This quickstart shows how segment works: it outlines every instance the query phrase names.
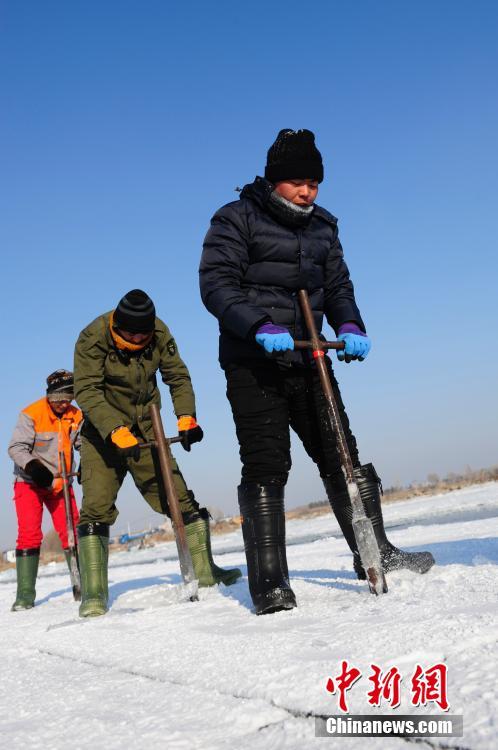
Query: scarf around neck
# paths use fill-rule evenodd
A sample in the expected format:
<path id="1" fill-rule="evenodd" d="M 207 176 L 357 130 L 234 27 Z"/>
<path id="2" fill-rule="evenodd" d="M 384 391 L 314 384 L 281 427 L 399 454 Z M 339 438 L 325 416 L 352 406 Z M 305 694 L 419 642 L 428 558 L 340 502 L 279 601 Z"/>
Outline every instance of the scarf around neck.
<path id="1" fill-rule="evenodd" d="M 279 221 L 289 227 L 300 227 L 306 225 L 309 221 L 314 210 L 314 206 L 299 206 L 286 199 L 274 190 L 270 194 L 267 203 L 267 207 L 270 213 Z"/>
<path id="2" fill-rule="evenodd" d="M 114 310 L 110 316 L 109 323 L 111 335 L 115 344 L 118 349 L 131 352 L 136 352 L 142 350 L 148 346 L 152 339 L 154 332 L 152 331 L 146 340 L 145 340 L 140 344 L 135 344 L 127 341 L 118 334 L 114 328 Z"/>

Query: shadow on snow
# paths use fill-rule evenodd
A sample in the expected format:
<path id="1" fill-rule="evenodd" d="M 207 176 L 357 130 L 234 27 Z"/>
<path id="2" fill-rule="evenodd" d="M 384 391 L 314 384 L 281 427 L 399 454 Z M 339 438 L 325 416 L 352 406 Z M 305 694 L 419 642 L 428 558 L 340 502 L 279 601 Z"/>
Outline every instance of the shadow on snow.
<path id="1" fill-rule="evenodd" d="M 498 539 L 493 537 L 477 539 L 468 539 L 408 547 L 407 551 L 417 551 L 430 550 L 436 559 L 436 566 L 442 567 L 457 564 L 473 567 L 488 564 L 498 565 Z M 338 570 L 326 568 L 302 570 L 294 568 L 289 571 L 291 581 L 300 580 L 327 588 L 353 591 L 360 594 L 362 589 L 358 587 L 354 570 Z M 111 605 L 121 596 L 127 593 L 160 585 L 176 586 L 183 583 L 180 574 L 166 574 L 123 581 L 109 585 L 109 601 Z M 244 577 L 239 583 L 229 587 L 219 586 L 219 591 L 224 597 L 232 599 L 248 609 L 252 609 L 252 604 L 247 585 L 247 566 L 240 566 Z M 70 585 L 52 592 L 35 603 L 39 605 L 70 592 Z M 112 566 L 110 572 L 112 576 Z"/>

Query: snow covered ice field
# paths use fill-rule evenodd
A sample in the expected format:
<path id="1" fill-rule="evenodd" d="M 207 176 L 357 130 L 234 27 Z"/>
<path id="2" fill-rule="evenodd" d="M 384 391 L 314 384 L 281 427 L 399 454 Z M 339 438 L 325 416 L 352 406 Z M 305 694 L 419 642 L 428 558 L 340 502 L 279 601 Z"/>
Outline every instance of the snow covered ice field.
<path id="1" fill-rule="evenodd" d="M 498 584 L 498 482 L 383 506 L 390 540 L 406 549 L 431 549 L 438 563 L 425 577 L 402 571 L 388 575 L 389 593 L 376 599 L 352 573 L 352 558 L 332 515 L 287 523 L 289 569 L 299 605 L 296 610 L 257 618 L 252 612 L 246 577 L 232 587 L 201 590 L 199 603 L 184 602 L 179 595 L 179 571 L 174 543 L 111 555 L 109 575 L 111 610 L 105 617 L 80 621 L 71 593 L 65 565 L 41 567 L 37 587 L 37 606 L 28 612 L 9 612 L 15 596 L 15 575 L 12 569 L 0 575 L 0 616 L 2 681 L 0 727 L 1 747 L 56 750 L 66 748 L 149 748 L 243 750 L 328 747 L 405 749 L 413 740 L 398 738 L 315 739 L 313 715 L 338 714 L 337 698 L 325 690 L 328 676 L 337 676 L 343 658 L 364 673 L 348 694 L 350 712 L 356 714 L 390 713 L 389 706 L 374 709 L 368 702 L 370 664 L 375 663 L 385 671 L 395 664 L 403 676 L 401 706 L 391 714 L 440 712 L 439 707 L 418 708 L 410 704 L 409 679 L 418 661 L 425 668 L 443 660 L 448 665 L 448 696 L 451 714 L 464 714 L 464 738 L 417 740 L 418 747 L 454 747 L 491 750 L 498 746 L 498 650 L 496 627 Z M 241 533 L 213 538 L 215 557 L 224 566 L 239 566 L 246 572 Z"/>

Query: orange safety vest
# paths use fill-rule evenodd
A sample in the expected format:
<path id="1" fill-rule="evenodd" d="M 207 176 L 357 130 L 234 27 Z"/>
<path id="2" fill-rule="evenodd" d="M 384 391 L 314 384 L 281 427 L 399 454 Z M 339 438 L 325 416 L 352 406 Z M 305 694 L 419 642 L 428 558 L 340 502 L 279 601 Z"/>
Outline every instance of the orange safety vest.
<path id="1" fill-rule="evenodd" d="M 62 467 L 59 453 L 63 451 L 67 471 L 72 472 L 74 443 L 79 433 L 79 429 L 83 418 L 81 410 L 71 405 L 61 417 L 57 416 L 51 409 L 47 397 L 43 397 L 27 407 L 21 413 L 9 448 L 9 452 L 20 471 L 15 471 L 22 479 L 24 473 L 22 469 L 31 459 L 38 459 L 55 475 L 60 475 Z M 61 491 L 63 484 L 62 479 L 56 477 L 52 486 L 53 491 Z"/>

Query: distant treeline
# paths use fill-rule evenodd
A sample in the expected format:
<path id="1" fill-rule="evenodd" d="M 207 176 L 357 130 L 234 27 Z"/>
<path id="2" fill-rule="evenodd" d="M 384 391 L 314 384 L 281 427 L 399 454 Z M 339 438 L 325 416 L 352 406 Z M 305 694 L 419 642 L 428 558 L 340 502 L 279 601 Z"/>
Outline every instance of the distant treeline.
<path id="1" fill-rule="evenodd" d="M 498 464 L 494 466 L 475 470 L 468 465 L 463 473 L 450 472 L 446 476 L 441 477 L 436 473 L 429 473 L 425 481 L 413 482 L 405 487 L 401 486 L 394 486 L 384 489 L 384 494 L 387 500 L 401 499 L 403 497 L 425 494 L 430 494 L 441 491 L 451 491 L 465 486 L 493 481 L 498 481 Z"/>
<path id="2" fill-rule="evenodd" d="M 488 468 L 483 468 L 475 470 L 468 466 L 463 473 L 450 472 L 446 476 L 441 477 L 436 473 L 429 473 L 425 481 L 415 481 L 405 486 L 399 485 L 394 485 L 383 489 L 385 500 L 389 501 L 393 501 L 409 497 L 440 492 L 447 492 L 459 489 L 465 486 L 493 481 L 498 481 L 498 464 Z M 307 508 L 318 508 L 329 503 L 324 499 L 319 501 L 309 503 Z"/>

